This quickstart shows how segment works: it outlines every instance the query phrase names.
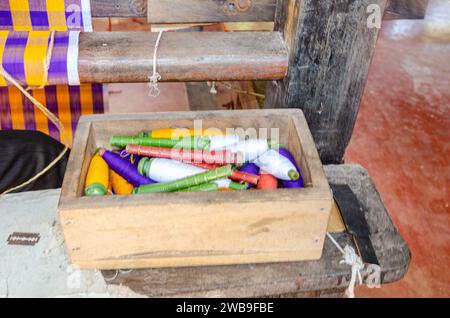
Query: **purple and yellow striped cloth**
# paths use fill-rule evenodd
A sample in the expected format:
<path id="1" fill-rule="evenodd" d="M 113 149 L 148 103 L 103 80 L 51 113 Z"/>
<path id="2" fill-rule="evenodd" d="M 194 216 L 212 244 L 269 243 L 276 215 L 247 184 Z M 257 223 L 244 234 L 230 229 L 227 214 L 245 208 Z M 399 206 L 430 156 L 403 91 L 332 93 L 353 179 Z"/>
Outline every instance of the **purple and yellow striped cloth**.
<path id="1" fill-rule="evenodd" d="M 80 86 L 73 86 L 61 85 L 47 86 L 43 89 L 35 89 L 31 91 L 31 94 L 61 120 L 71 140 L 80 116 L 92 114 L 100 114 L 104 112 L 103 84 L 84 84 Z M 0 129 L 5 130 L 37 130 L 49 135 L 57 140 L 61 141 L 59 132 L 56 126 L 45 117 L 17 88 L 11 86 L 9 87 L 0 87 Z"/>
<path id="2" fill-rule="evenodd" d="M 58 85 L 62 84 L 75 85 L 79 85 L 78 66 L 78 31 L 62 32 L 55 32 L 53 48 L 49 66 L 47 82 L 43 84 L 45 68 L 45 62 L 51 36 L 51 31 L 33 31 L 27 32 L 5 31 L 0 31 L 0 62 L 6 71 L 23 86 L 32 86 L 37 87 L 45 85 Z M 7 86 L 8 84 L 4 78 L 0 74 L 0 86 Z"/>
<path id="3" fill-rule="evenodd" d="M 90 8 L 90 0 L 0 0 L 0 29 L 9 30 L 13 27 L 17 31 L 48 30 L 62 31 L 75 30 L 88 32 L 92 32 L 92 24 Z"/>
<path id="4" fill-rule="evenodd" d="M 48 86 L 42 89 L 32 89 L 31 94 L 59 118 L 64 125 L 68 134 L 73 137 L 79 117 L 83 115 L 104 113 L 105 104 L 104 97 L 104 86 L 100 84 L 84 84 L 79 87 L 78 66 L 78 39 L 79 31 L 92 32 L 92 24 L 90 10 L 90 0 L 0 0 L 0 62 L 8 73 L 25 86 L 40 86 L 44 77 L 44 67 L 43 62 L 47 53 L 51 30 L 55 30 L 54 46 L 48 72 Z M 54 138 L 61 141 L 58 129 L 16 88 L 10 85 L 0 75 L 0 128 L 5 130 L 18 129 L 37 130 L 48 134 Z"/>

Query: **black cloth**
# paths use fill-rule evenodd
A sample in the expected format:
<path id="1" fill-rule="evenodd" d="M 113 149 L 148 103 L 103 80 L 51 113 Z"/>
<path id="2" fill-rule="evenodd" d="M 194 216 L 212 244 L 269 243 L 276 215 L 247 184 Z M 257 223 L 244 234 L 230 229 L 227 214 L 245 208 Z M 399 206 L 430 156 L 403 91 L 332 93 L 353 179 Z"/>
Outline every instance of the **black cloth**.
<path id="1" fill-rule="evenodd" d="M 0 131 L 0 193 L 1 193 L 30 179 L 40 172 L 61 153 L 64 148 L 62 144 L 50 137 L 40 132 L 19 130 L 14 130 L 10 131 Z M 15 192 L 42 190 L 60 188 L 62 184 L 63 178 L 67 163 L 69 152 L 67 152 L 62 160 L 49 171 L 32 183 Z"/>

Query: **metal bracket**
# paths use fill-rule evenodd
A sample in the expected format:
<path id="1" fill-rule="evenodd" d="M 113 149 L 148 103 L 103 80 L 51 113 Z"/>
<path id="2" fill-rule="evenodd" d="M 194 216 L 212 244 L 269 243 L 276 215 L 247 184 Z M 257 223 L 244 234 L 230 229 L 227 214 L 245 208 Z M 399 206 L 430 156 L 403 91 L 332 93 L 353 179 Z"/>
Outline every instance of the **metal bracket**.
<path id="1" fill-rule="evenodd" d="M 226 0 L 223 5 L 224 9 L 224 11 L 228 14 L 233 15 L 237 15 L 235 14 L 245 12 L 247 11 L 251 8 L 252 4 L 252 0 Z"/>

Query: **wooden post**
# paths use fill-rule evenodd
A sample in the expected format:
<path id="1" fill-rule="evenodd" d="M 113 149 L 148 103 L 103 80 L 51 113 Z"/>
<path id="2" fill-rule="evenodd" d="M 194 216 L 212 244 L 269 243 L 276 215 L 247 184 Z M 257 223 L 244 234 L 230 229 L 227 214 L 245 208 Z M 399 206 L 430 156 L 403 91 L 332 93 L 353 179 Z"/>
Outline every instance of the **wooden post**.
<path id="1" fill-rule="evenodd" d="M 342 162 L 345 150 L 351 138 L 379 30 L 375 28 L 369 28 L 367 22 L 373 12 L 367 13 L 368 8 L 372 9 L 375 4 L 382 18 L 387 0 L 338 0 L 328 1 L 306 0 L 279 0 L 277 5 L 275 29 L 283 33 L 289 50 L 289 69 L 285 80 L 269 82 L 265 106 L 267 108 L 301 108 L 305 114 L 323 162 L 327 164 Z"/>

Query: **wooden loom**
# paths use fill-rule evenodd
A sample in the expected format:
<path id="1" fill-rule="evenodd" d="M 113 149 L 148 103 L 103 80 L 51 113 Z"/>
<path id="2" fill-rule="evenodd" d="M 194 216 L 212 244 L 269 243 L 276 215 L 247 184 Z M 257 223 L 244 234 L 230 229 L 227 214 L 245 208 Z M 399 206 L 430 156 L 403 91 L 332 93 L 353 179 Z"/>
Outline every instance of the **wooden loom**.
<path id="1" fill-rule="evenodd" d="M 369 15 L 366 10 L 368 5 L 375 4 L 385 11 L 385 18 L 424 18 L 427 1 L 384 0 L 332 1 L 295 0 L 147 0 L 100 0 L 92 0 L 92 16 L 97 17 L 148 17 L 149 23 L 194 23 L 250 21 L 275 21 L 275 30 L 271 32 L 238 32 L 234 33 L 216 32 L 207 33 L 181 32 L 165 34 L 158 55 L 158 69 L 163 81 L 226 81 L 269 80 L 265 108 L 300 108 L 305 112 L 323 163 L 341 163 L 345 149 L 351 137 L 379 30 L 367 27 L 366 22 Z M 110 33 L 97 32 L 80 34 L 79 73 L 81 82 L 147 82 L 152 70 L 152 57 L 157 35 L 142 32 Z"/>
<path id="2" fill-rule="evenodd" d="M 351 136 L 379 30 L 366 27 L 368 4 L 377 4 L 384 10 L 386 19 L 401 18 L 423 18 L 427 1 L 361 0 L 356 1 L 274 0 L 236 1 L 202 0 L 148 0 L 148 11 L 146 1 L 118 0 L 92 0 L 92 15 L 99 17 L 148 17 L 150 23 L 185 23 L 259 21 L 275 21 L 275 32 L 203 33 L 166 33 L 158 55 L 158 69 L 163 81 L 252 80 L 269 80 L 266 108 L 300 108 L 304 111 L 324 163 L 341 163 L 345 149 Z M 273 294 L 304 293 L 315 290 L 340 293 L 345 285 L 345 273 L 334 267 L 330 271 L 322 269 L 330 259 L 339 257 L 329 246 L 320 264 L 296 263 L 284 267 L 280 264 L 255 266 L 251 268 L 244 266 L 208 268 L 188 268 L 180 270 L 138 270 L 127 277 L 121 276 L 114 282 L 130 286 L 136 291 L 156 296 L 179 295 L 206 295 L 210 292 L 222 295 L 260 296 Z M 82 82 L 146 82 L 152 71 L 152 55 L 157 35 L 137 33 L 104 33 L 82 34 L 80 38 L 79 73 Z M 383 270 L 383 283 L 403 277 L 409 262 L 409 252 L 390 222 L 384 222 L 383 235 L 391 239 L 380 261 L 388 265 Z M 356 172 L 364 176 L 364 180 L 357 181 L 368 185 L 369 193 L 357 193 L 357 197 L 372 196 L 378 205 L 382 205 L 367 175 L 355 168 Z M 247 287 L 240 286 L 240 276 L 263 277 L 275 283 L 266 285 L 261 281 Z M 385 207 L 377 206 L 377 217 L 367 215 L 369 210 L 373 214 L 374 207 L 364 206 L 367 220 L 385 218 Z M 331 181 L 357 184 L 356 180 L 350 181 L 330 168 Z M 375 244 L 380 247 L 383 240 L 373 233 Z M 206 282 L 198 283 L 195 278 L 207 274 Z M 149 289 L 147 281 L 156 282 L 156 289 Z M 247 8 L 235 7 L 247 3 L 252 3 Z M 286 279 L 289 274 L 293 276 L 294 283 Z M 402 257 L 392 259 L 394 252 Z M 167 278 L 158 284 L 161 275 Z M 183 282 L 191 287 L 185 290 Z M 350 168 L 341 168 L 350 172 Z"/>

